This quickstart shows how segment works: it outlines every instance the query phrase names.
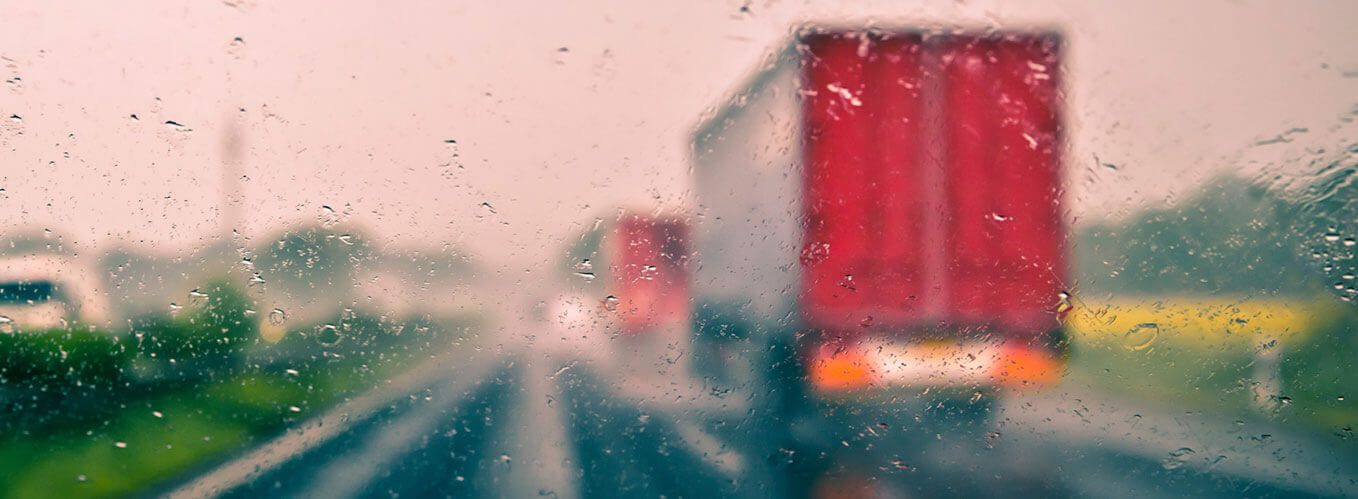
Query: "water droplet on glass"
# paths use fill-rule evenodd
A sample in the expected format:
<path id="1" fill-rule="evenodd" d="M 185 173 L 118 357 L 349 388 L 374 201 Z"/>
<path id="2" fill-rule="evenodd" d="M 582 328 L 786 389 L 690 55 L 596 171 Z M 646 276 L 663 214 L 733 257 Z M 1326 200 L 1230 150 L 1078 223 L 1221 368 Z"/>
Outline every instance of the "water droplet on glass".
<path id="1" fill-rule="evenodd" d="M 606 310 L 611 311 L 617 311 L 619 299 L 616 297 L 611 295 L 604 298 L 604 306 Z"/>
<path id="2" fill-rule="evenodd" d="M 331 324 L 325 324 L 316 329 L 316 339 L 319 344 L 326 347 L 334 346 L 339 344 L 343 338 L 343 335 L 339 328 Z"/>
<path id="3" fill-rule="evenodd" d="M 1074 304 L 1072 302 L 1072 295 L 1068 292 L 1063 290 L 1058 293 L 1058 298 L 1056 306 L 1056 311 L 1058 315 L 1063 317 L 1074 308 Z"/>
<path id="4" fill-rule="evenodd" d="M 820 263 L 824 261 L 829 257 L 831 248 L 829 243 L 809 243 L 803 250 L 800 259 L 803 265 L 812 265 Z"/>
<path id="5" fill-rule="evenodd" d="M 841 86 L 835 83 L 831 83 L 826 86 L 827 90 L 836 94 L 846 101 L 851 105 L 855 107 L 859 107 L 862 105 L 862 101 L 848 89 Z"/>
<path id="6" fill-rule="evenodd" d="M 1002 433 L 995 431 L 985 433 L 985 443 L 988 448 L 993 448 L 996 442 L 1002 437 Z"/>
<path id="7" fill-rule="evenodd" d="M 279 308 L 274 308 L 269 315 L 269 321 L 271 325 L 279 326 L 286 322 L 287 318 L 287 314 L 283 309 Z"/>
<path id="8" fill-rule="evenodd" d="M 242 37 L 237 36 L 233 38 L 233 39 L 228 46 L 228 53 L 234 57 L 239 58 L 243 49 L 245 45 L 245 42 Z"/>
<path id="9" fill-rule="evenodd" d="M 115 442 L 114 446 L 118 448 L 127 448 L 127 444 L 124 442 L 118 441 L 120 442 Z"/>
<path id="10" fill-rule="evenodd" d="M 0 315 L 0 333 L 4 333 L 9 334 L 15 332 L 17 328 L 13 320 L 6 316 Z"/>
<path id="11" fill-rule="evenodd" d="M 1139 351 L 1150 348 L 1158 338 L 1160 331 L 1157 323 L 1148 323 L 1139 323 L 1125 334 L 1129 341 L 1128 350 Z"/>
<path id="12" fill-rule="evenodd" d="M 1162 461 L 1162 467 L 1167 470 L 1172 470 L 1182 467 L 1196 453 L 1192 448 L 1183 447 L 1169 453 L 1168 457 Z"/>

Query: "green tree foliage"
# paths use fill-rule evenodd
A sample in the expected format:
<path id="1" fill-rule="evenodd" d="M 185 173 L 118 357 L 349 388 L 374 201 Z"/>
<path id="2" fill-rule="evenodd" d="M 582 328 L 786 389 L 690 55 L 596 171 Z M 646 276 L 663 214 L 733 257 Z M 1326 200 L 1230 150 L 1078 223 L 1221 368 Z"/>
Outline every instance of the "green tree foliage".
<path id="1" fill-rule="evenodd" d="M 95 331 L 71 328 L 0 334 L 0 382 L 13 388 L 13 384 L 34 383 L 45 383 L 57 385 L 76 384 L 87 385 L 108 384 L 119 378 L 131 352 L 115 337 L 104 331 Z"/>
<path id="2" fill-rule="evenodd" d="M 376 252 L 362 235 L 351 231 L 341 232 L 314 226 L 290 230 L 275 239 L 274 243 L 259 249 L 255 265 L 266 277 L 272 286 L 281 286 L 284 291 L 292 293 L 307 293 L 315 290 L 351 285 L 356 267 L 361 263 L 372 258 Z"/>
<path id="3" fill-rule="evenodd" d="M 1124 221 L 1092 225 L 1079 231 L 1075 239 L 1076 276 L 1083 291 L 1146 294 L 1265 294 L 1314 293 L 1324 281 L 1303 242 L 1305 231 L 1298 231 L 1302 210 L 1272 190 L 1235 176 L 1222 176 L 1210 181 L 1203 191 L 1179 205 L 1147 210 Z"/>
<path id="4" fill-rule="evenodd" d="M 1302 190 L 1294 196 L 1298 221 L 1292 229 L 1312 258 L 1314 266 L 1324 273 L 1325 284 L 1346 301 L 1358 300 L 1358 283 L 1354 280 L 1358 271 L 1358 184 L 1358 143 L 1332 154 L 1319 155 L 1309 166 L 1315 172 Z"/>
<path id="5" fill-rule="evenodd" d="M 197 290 L 186 310 L 174 317 L 155 317 L 139 321 L 142 325 L 134 329 L 132 341 L 137 341 L 141 369 L 152 368 L 156 374 L 172 374 L 176 377 L 193 377 L 218 373 L 233 367 L 246 347 L 258 338 L 258 321 L 253 310 L 251 300 L 236 286 L 225 280 L 216 280 Z"/>

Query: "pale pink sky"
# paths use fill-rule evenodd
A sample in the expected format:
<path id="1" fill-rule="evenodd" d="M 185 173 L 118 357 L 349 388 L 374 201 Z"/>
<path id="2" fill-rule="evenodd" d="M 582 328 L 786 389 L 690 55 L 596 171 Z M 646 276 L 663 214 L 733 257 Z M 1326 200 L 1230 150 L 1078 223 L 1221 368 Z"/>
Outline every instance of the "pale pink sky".
<path id="1" fill-rule="evenodd" d="M 0 84 L 0 115 L 0 140 L 0 237 L 28 227 L 53 228 L 86 252 L 119 242 L 165 250 L 188 249 L 216 238 L 224 130 L 234 120 L 245 142 L 241 233 L 256 238 L 299 220 L 314 220 L 326 205 L 390 243 L 437 246 L 448 242 L 492 261 L 539 262 L 610 206 L 682 205 L 688 200 L 686 137 L 697 120 L 740 82 L 799 23 L 810 21 L 941 22 L 1003 27 L 1062 26 L 1070 42 L 1071 193 L 1075 215 L 1093 219 L 1162 201 L 1237 157 L 1285 157 L 1284 152 L 1247 151 L 1251 143 L 1294 127 L 1310 128 L 1308 141 L 1335 144 L 1327 129 L 1358 102 L 1358 42 L 1351 31 L 1358 4 L 1339 2 L 1132 2 L 1040 1 L 1026 2 L 755 2 L 742 14 L 739 2 L 349 2 L 241 0 L 223 3 L 5 2 L 0 9 L 0 76 L 20 82 Z M 1120 170 L 1090 168 L 1093 153 Z M 191 133 L 164 126 L 167 119 L 186 125 Z"/>

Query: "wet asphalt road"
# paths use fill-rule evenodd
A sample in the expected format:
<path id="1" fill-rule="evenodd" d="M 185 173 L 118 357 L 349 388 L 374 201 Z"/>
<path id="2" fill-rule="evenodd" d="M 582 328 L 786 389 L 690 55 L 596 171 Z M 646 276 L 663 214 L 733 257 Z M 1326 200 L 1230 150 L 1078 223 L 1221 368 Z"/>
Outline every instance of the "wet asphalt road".
<path id="1" fill-rule="evenodd" d="M 1292 434 L 1265 421 L 1178 412 L 1062 387 L 1037 394 L 971 402 L 924 399 L 886 404 L 804 404 L 789 411 L 777 387 L 754 376 L 724 386 L 680 368 L 656 370 L 647 356 L 629 364 L 592 362 L 528 344 L 518 348 L 483 349 L 479 355 L 436 358 L 264 444 L 171 485 L 167 496 L 181 497 L 799 497 L 816 490 L 852 490 L 866 483 L 878 496 L 1263 497 L 1358 495 L 1358 469 L 1352 442 Z"/>

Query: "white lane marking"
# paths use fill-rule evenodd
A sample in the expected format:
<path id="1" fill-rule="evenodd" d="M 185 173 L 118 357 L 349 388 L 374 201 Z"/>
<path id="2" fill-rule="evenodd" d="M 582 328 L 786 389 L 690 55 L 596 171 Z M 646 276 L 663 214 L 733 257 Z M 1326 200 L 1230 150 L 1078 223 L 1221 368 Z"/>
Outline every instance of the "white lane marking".
<path id="1" fill-rule="evenodd" d="M 695 423 L 681 418 L 675 418 L 674 425 L 683 442 L 693 450 L 695 454 L 712 464 L 721 472 L 731 479 L 740 478 L 746 469 L 746 463 L 744 457 L 733 451 L 718 438 L 705 431 Z"/>
<path id="2" fill-rule="evenodd" d="M 580 486 L 575 477 L 582 471 L 574 461 L 574 447 L 568 427 L 570 415 L 566 413 L 566 405 L 559 402 L 563 398 L 559 385 L 553 372 L 560 373 L 559 366 L 570 366 L 575 363 L 547 353 L 541 360 L 527 361 L 523 367 L 521 393 L 515 406 L 517 414 L 506 428 L 514 433 L 507 439 L 505 452 L 513 461 L 508 478 L 504 481 L 505 489 L 496 493 L 504 497 L 534 497 L 550 495 L 559 499 L 574 499 L 579 497 Z"/>
<path id="3" fill-rule="evenodd" d="M 491 383 L 492 372 L 485 372 L 464 370 L 463 374 L 453 378 L 433 395 L 436 404 L 417 408 L 414 413 L 406 415 L 379 431 L 368 436 L 358 452 L 347 453 L 318 473 L 301 497 L 325 497 L 330 498 L 355 497 L 384 470 L 399 457 L 412 451 L 417 447 L 423 437 L 430 436 L 440 425 L 449 421 L 459 407 L 481 388 L 477 385 L 482 382 Z"/>

